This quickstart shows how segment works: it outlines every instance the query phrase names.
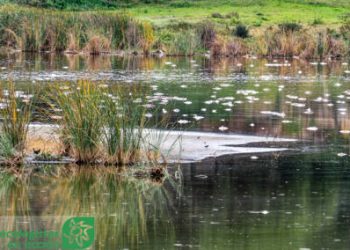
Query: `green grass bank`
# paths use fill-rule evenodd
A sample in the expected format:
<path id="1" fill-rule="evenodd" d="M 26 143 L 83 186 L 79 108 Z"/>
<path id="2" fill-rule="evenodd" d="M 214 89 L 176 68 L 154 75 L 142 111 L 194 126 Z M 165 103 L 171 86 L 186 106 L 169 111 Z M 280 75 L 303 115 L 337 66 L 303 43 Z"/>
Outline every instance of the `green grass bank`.
<path id="1" fill-rule="evenodd" d="M 297 56 L 307 58 L 342 57 L 349 55 L 350 25 L 350 3 L 346 1 L 322 0 L 317 1 L 299 0 L 290 1 L 270 0 L 243 1 L 239 0 L 228 1 L 224 0 L 216 1 L 150 1 L 97 1 L 38 1 L 18 0 L 16 5 L 3 0 L 0 9 L 0 45 L 7 51 L 54 52 L 99 54 L 104 53 L 128 53 L 149 55 L 156 52 L 174 56 L 190 56 L 196 54 L 207 54 L 215 57 L 248 55 L 262 57 L 266 56 L 277 57 Z"/>

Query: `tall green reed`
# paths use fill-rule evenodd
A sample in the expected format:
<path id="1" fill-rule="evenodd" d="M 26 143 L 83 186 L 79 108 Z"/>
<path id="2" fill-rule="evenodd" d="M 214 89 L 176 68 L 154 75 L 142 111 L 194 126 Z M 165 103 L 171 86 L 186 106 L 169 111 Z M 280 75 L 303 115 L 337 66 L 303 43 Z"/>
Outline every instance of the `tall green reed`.
<path id="1" fill-rule="evenodd" d="M 19 164 L 23 159 L 27 136 L 32 110 L 32 96 L 24 94 L 15 90 L 14 83 L 11 82 L 7 84 L 7 88 L 0 91 L 1 106 L 0 110 L 1 122 L 0 151 L 0 156 L 1 160 L 8 164 Z"/>
<path id="2" fill-rule="evenodd" d="M 86 81 L 81 81 L 76 84 L 56 85 L 51 89 L 53 90 L 49 96 L 52 101 L 50 105 L 53 110 L 59 110 L 62 115 L 62 119 L 58 121 L 61 126 L 61 137 L 64 145 L 66 146 L 77 162 L 86 163 L 92 163 L 99 159 L 99 147 L 103 124 L 100 116 L 101 92 L 97 85 Z"/>

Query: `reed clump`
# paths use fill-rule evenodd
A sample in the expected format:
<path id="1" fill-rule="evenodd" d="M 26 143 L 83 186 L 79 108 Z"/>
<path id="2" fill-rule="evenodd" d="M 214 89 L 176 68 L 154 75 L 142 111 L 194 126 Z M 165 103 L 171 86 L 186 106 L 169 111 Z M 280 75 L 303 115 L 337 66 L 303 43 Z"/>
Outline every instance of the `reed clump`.
<path id="1" fill-rule="evenodd" d="M 57 85 L 53 87 L 53 91 L 50 97 L 53 101 L 50 105 L 53 110 L 58 110 L 62 118 L 60 120 L 60 127 L 62 144 L 66 147 L 64 151 L 69 152 L 75 159 L 78 163 L 91 163 L 96 162 L 99 157 L 99 143 L 102 132 L 102 127 L 103 125 L 100 116 L 101 93 L 98 87 L 94 84 L 85 81 L 81 81 L 77 85 L 69 84 L 63 86 Z"/>
<path id="2" fill-rule="evenodd" d="M 5 89 L 0 90 L 0 98 L 1 102 L 0 107 L 1 124 L 0 147 L 0 160 L 3 165 L 17 165 L 23 162 L 24 153 L 28 131 L 32 110 L 32 96 L 15 90 L 14 85 L 11 81 Z"/>
<path id="3" fill-rule="evenodd" d="M 254 39 L 251 40 L 249 47 L 252 52 L 259 56 L 278 57 L 291 57 L 296 56 L 307 59 L 316 58 L 320 58 L 320 59 L 328 57 L 334 58 L 344 56 L 347 52 L 345 40 L 341 39 L 338 33 L 329 29 L 323 30 L 311 28 L 303 28 L 299 25 L 285 24 L 277 27 L 270 27 L 267 32 L 259 32 L 255 33 Z"/>
<path id="4" fill-rule="evenodd" d="M 65 145 L 65 151 L 74 158 L 77 163 L 100 163 L 108 165 L 133 165 L 141 162 L 156 163 L 161 159 L 159 148 L 155 147 L 154 141 L 149 140 L 146 115 L 145 95 L 144 90 L 139 87 L 134 86 L 130 87 L 120 86 L 116 86 L 110 87 L 104 84 L 94 83 L 87 81 L 81 81 L 76 84 L 57 85 L 52 88 L 49 100 L 50 109 L 49 116 L 60 116 L 59 122 L 62 145 Z"/>
<path id="5" fill-rule="evenodd" d="M 48 52 L 76 52 L 83 49 L 84 52 L 93 53 L 115 50 L 132 48 L 141 49 L 147 51 L 152 47 L 154 38 L 153 31 L 153 27 L 148 23 L 137 21 L 129 15 L 105 11 L 92 11 L 78 12 L 66 11 L 46 10 L 34 8 L 27 8 L 14 5 L 2 5 L 0 8 L 0 31 L 2 35 L 0 38 L 0 45 L 5 46 L 24 51 L 37 52 L 45 51 Z"/>

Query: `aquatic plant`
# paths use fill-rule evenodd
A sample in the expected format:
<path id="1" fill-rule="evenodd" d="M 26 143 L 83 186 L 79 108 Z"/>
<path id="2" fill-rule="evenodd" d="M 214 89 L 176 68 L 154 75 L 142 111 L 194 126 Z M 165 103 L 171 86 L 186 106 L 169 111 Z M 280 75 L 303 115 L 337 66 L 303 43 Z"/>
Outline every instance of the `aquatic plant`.
<path id="1" fill-rule="evenodd" d="M 48 101 L 50 108 L 47 114 L 49 118 L 60 116 L 60 119 L 54 119 L 60 126 L 60 139 L 65 151 L 75 159 L 77 163 L 94 163 L 98 162 L 110 165 L 131 165 L 142 162 L 157 163 L 161 158 L 160 149 L 156 147 L 159 143 L 154 140 L 149 140 L 151 137 L 146 129 L 147 111 L 145 100 L 146 95 L 144 90 L 139 86 L 109 86 L 105 84 L 98 83 L 94 83 L 87 81 L 79 81 L 78 84 L 67 84 L 63 85 L 57 84 L 51 88 Z M 161 161 L 165 162 L 164 157 Z"/>
<path id="2" fill-rule="evenodd" d="M 15 92 L 14 84 L 11 82 L 7 84 L 7 89 L 0 91 L 0 98 L 2 102 L 0 110 L 0 114 L 2 121 L 1 127 L 0 150 L 0 156 L 5 163 L 18 164 L 22 162 L 28 132 L 28 128 L 31 117 L 32 107 L 32 96 L 16 91 Z"/>
<path id="3" fill-rule="evenodd" d="M 144 54 L 147 55 L 149 54 L 155 40 L 155 38 L 152 25 L 149 23 L 146 22 L 142 24 L 142 28 L 143 34 L 142 38 L 141 38 L 139 43 L 141 48 L 142 48 Z"/>
<path id="4" fill-rule="evenodd" d="M 100 141 L 103 123 L 102 122 L 100 108 L 102 94 L 97 85 L 87 81 L 79 81 L 77 85 L 71 84 L 53 86 L 52 91 L 49 96 L 52 101 L 49 104 L 53 110 L 61 110 L 62 119 L 58 120 L 61 127 L 61 139 L 66 148 L 73 156 L 77 162 L 86 163 L 94 163 L 99 157 Z"/>
<path id="5" fill-rule="evenodd" d="M 193 56 L 199 47 L 199 43 L 200 43 L 198 38 L 193 32 L 189 31 L 182 31 L 184 32 L 179 32 L 172 34 L 172 38 L 169 42 L 165 43 L 164 44 L 166 48 L 165 49 L 168 55 L 181 56 Z"/>
<path id="6" fill-rule="evenodd" d="M 26 8 L 18 6 L 5 4 L 0 6 L 0 32 L 5 35 L 0 37 L 0 44 L 24 51 L 38 52 L 43 51 L 53 52 L 66 50 L 70 53 L 85 48 L 85 52 L 94 54 L 95 53 L 110 51 L 110 49 L 118 49 L 133 48 L 149 50 L 152 45 L 153 39 L 153 29 L 150 24 L 135 20 L 129 15 L 103 11 L 94 11 L 88 12 L 52 11 L 33 8 Z"/>
<path id="7" fill-rule="evenodd" d="M 202 23 L 198 25 L 197 30 L 198 33 L 200 38 L 201 44 L 204 49 L 210 49 L 215 40 L 216 36 L 216 32 L 217 33 L 213 24 L 211 23 L 205 22 L 207 23 Z"/>
<path id="8" fill-rule="evenodd" d="M 102 98 L 103 102 L 103 107 L 101 119 L 103 119 L 105 128 L 103 131 L 103 138 L 104 146 L 106 149 L 106 162 L 119 165 L 130 164 L 134 163 L 140 160 L 141 156 L 141 144 L 145 122 L 145 113 L 146 109 L 141 105 L 135 102 L 135 100 L 143 101 L 137 95 L 137 90 L 122 89 L 122 87 L 118 87 L 114 92 L 105 93 Z"/>

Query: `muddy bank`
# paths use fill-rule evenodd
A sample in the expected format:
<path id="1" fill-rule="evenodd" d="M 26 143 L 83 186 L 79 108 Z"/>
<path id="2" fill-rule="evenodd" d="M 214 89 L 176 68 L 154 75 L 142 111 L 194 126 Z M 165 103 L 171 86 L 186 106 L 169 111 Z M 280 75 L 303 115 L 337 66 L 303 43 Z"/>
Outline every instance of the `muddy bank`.
<path id="1" fill-rule="evenodd" d="M 216 158 L 224 156 L 228 156 L 246 154 L 251 154 L 253 158 L 255 154 L 279 152 L 288 150 L 288 147 L 279 146 L 279 142 L 286 146 L 286 143 L 296 143 L 297 141 L 293 139 L 242 135 L 232 134 L 179 131 L 149 130 L 145 130 L 144 140 L 158 146 L 168 162 L 179 163 L 199 162 L 211 158 Z M 27 148 L 28 153 L 35 149 L 37 150 L 50 151 L 56 154 L 59 150 L 59 140 L 58 131 L 59 127 L 55 125 L 31 124 L 29 128 L 29 142 Z M 252 146 L 253 144 L 259 145 L 259 143 L 269 143 L 270 146 Z M 29 162 L 33 158 L 28 158 Z M 65 159 L 66 163 L 70 159 Z M 273 147 L 270 145 L 276 145 Z"/>

